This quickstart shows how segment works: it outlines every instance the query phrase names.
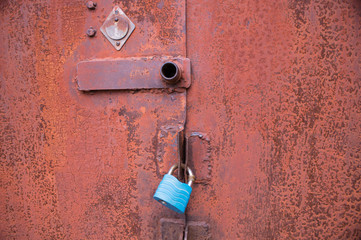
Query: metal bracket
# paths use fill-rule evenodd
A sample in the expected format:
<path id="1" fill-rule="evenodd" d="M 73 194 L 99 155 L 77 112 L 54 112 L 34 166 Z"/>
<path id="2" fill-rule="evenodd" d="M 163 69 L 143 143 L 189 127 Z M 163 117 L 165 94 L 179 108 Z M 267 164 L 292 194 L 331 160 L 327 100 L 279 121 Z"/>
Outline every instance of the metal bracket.
<path id="1" fill-rule="evenodd" d="M 135 25 L 118 6 L 115 6 L 112 11 L 103 24 L 100 29 L 103 34 L 115 48 L 115 49 L 119 51 L 128 39 L 134 30 L 135 29 Z"/>
<path id="2" fill-rule="evenodd" d="M 208 184 L 211 179 L 212 169 L 210 140 L 207 134 L 199 132 L 192 132 L 186 135 L 185 140 L 185 166 L 191 168 L 194 172 L 196 177 L 195 184 Z M 185 175 L 185 181 L 188 181 L 186 173 Z"/>
<path id="3" fill-rule="evenodd" d="M 164 126 L 160 127 L 160 132 L 159 130 L 158 137 L 157 142 L 158 142 L 156 158 L 160 174 L 163 175 L 167 173 L 172 165 L 176 163 L 180 164 L 183 160 L 183 153 L 184 129 L 184 125 L 172 125 L 170 126 Z M 180 180 L 181 175 L 179 170 L 178 173 L 178 177 Z M 181 167 L 177 169 L 182 169 Z"/>
<path id="4" fill-rule="evenodd" d="M 82 91 L 101 90 L 115 90 L 148 89 L 177 88 L 188 88 L 191 83 L 191 70 L 190 61 L 188 58 L 163 56 L 165 57 L 153 57 L 129 58 L 110 60 L 100 60 L 84 61 L 77 64 L 77 77 L 78 89 Z M 174 62 L 180 66 L 182 73 L 179 81 L 175 83 L 169 82 L 163 80 L 160 72 L 164 64 L 170 61 Z"/>

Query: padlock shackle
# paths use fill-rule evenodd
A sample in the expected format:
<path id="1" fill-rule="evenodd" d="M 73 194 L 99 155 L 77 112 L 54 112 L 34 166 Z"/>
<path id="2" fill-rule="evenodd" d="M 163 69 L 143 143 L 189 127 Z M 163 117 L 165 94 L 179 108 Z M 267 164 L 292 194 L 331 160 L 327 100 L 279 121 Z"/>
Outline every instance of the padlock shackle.
<path id="1" fill-rule="evenodd" d="M 195 179 L 195 177 L 192 171 L 188 166 L 187 168 L 188 178 L 188 182 L 187 184 L 191 187 L 192 184 Z M 178 164 L 174 164 L 170 169 L 168 172 L 169 175 L 172 175 L 174 171 L 178 168 Z M 181 166 L 183 168 L 185 168 L 185 164 L 182 163 Z"/>

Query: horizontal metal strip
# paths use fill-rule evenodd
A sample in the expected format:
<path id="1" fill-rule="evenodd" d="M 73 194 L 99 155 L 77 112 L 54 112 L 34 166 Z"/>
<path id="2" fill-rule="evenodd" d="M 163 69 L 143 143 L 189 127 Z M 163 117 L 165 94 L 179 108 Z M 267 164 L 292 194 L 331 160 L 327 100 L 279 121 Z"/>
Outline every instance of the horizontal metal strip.
<path id="1" fill-rule="evenodd" d="M 96 60 L 79 62 L 77 66 L 77 77 L 78 89 L 82 91 L 101 90 L 151 89 L 174 88 L 188 88 L 191 83 L 191 70 L 190 61 L 188 58 L 160 57 L 144 57 L 140 58 L 111 59 L 107 60 Z M 181 78 L 176 84 L 169 84 L 162 80 L 160 73 L 160 69 L 165 62 L 175 62 L 180 68 L 182 73 Z"/>

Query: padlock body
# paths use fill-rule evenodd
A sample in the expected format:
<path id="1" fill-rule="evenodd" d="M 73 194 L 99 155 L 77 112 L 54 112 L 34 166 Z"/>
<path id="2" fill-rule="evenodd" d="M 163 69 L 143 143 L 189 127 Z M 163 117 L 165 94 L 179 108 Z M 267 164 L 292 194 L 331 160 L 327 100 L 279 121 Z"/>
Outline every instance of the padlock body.
<path id="1" fill-rule="evenodd" d="M 156 200 L 165 206 L 176 212 L 180 213 L 184 213 L 190 197 L 192 189 L 189 185 L 181 182 L 175 177 L 167 173 L 163 178 L 158 187 L 153 197 Z"/>

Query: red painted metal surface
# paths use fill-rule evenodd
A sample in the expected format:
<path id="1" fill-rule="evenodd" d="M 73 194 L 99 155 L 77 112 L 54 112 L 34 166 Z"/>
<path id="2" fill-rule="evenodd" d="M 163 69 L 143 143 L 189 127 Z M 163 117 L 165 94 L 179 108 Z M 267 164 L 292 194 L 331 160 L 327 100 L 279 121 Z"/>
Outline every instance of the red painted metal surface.
<path id="1" fill-rule="evenodd" d="M 169 90 L 165 89 L 82 92 L 77 89 L 76 68 L 79 62 L 103 59 L 107 60 L 134 57 L 161 56 L 185 57 L 185 1 L 128 1 L 124 2 L 98 1 L 95 10 L 88 10 L 85 1 L 0 1 L 0 7 L 0 45 L 1 107 L 0 113 L 1 125 L 0 207 L 0 239 L 159 239 L 161 218 L 185 218 L 165 208 L 152 198 L 157 186 L 161 180 L 162 143 L 158 143 L 157 139 L 163 126 L 184 126 L 186 115 L 186 93 L 184 89 Z M 117 3 L 137 27 L 121 50 L 117 51 L 99 31 L 101 25 Z M 94 37 L 88 37 L 86 33 L 90 26 L 98 30 Z"/>
<path id="2" fill-rule="evenodd" d="M 211 146 L 212 177 L 210 183 L 205 185 L 195 184 L 188 210 L 188 220 L 209 222 L 213 239 L 361 239 L 361 233 L 361 174 L 361 97 L 360 92 L 361 70 L 361 1 L 230 1 L 187 0 L 187 57 L 191 59 L 193 78 L 187 97 L 187 131 L 200 131 L 208 134 Z"/>
<path id="3" fill-rule="evenodd" d="M 361 151 L 360 70 L 361 56 L 361 3 L 357 1 L 214 1 L 199 0 L 129 1 L 98 0 L 95 9 L 89 10 L 84 0 L 44 1 L 6 1 L 0 1 L 0 130 L 0 239 L 137 239 L 182 238 L 182 233 L 189 239 L 360 239 L 361 173 L 360 157 Z M 149 56 L 188 57 L 192 64 L 192 87 L 171 92 L 166 89 L 83 92 L 77 90 L 76 67 L 79 62 L 101 59 L 113 59 Z M 191 139 L 188 162 L 201 177 L 194 185 L 186 217 L 171 212 L 151 198 L 174 151 L 168 144 L 175 146 L 177 131 L 164 131 L 170 126 L 184 126 L 187 138 L 194 132 L 207 133 L 206 138 Z M 91 38 L 85 34 L 91 25 L 98 30 L 115 5 L 119 5 L 137 27 L 119 52 L 98 32 Z"/>

